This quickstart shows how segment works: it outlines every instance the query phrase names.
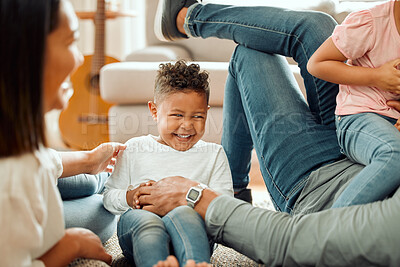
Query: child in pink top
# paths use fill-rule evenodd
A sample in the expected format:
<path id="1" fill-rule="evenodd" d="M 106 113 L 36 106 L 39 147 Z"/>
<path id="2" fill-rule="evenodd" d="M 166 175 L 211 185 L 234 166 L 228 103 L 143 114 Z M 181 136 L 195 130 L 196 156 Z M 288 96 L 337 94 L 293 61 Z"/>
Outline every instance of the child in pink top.
<path id="1" fill-rule="evenodd" d="M 400 113 L 391 106 L 390 100 L 400 100 L 400 94 L 400 33 L 400 1 L 388 1 L 369 9 L 351 13 L 342 24 L 336 27 L 331 37 L 325 41 L 310 59 L 308 65 L 308 69 L 311 74 L 324 80 L 340 84 L 337 98 L 336 117 L 336 125 L 339 144 L 347 157 L 366 166 L 355 178 L 338 198 L 332 207 L 338 207 L 361 204 L 383 199 L 390 194 L 393 188 L 397 188 L 400 184 Z"/>

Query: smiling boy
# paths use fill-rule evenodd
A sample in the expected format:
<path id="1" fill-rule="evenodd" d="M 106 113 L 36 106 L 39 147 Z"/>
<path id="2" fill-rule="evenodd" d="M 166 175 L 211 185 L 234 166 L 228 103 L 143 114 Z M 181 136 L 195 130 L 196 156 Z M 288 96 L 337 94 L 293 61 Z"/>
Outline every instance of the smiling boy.
<path id="1" fill-rule="evenodd" d="M 201 195 L 202 190 L 207 186 L 223 194 L 233 195 L 232 180 L 228 161 L 222 146 L 200 140 L 204 134 L 208 109 L 209 89 L 208 74 L 200 69 L 199 65 L 195 64 L 188 65 L 183 61 L 179 61 L 174 64 L 161 64 L 156 78 L 154 94 L 154 102 L 149 100 L 148 107 L 153 118 L 157 123 L 159 136 L 150 135 L 133 138 L 127 141 L 127 148 L 120 157 L 113 173 L 107 182 L 104 197 L 104 207 L 114 214 L 122 214 L 118 224 L 118 235 L 120 244 L 125 256 L 137 266 L 152 266 L 172 254 L 176 255 L 181 265 L 185 264 L 188 259 L 193 259 L 197 262 L 209 262 L 212 244 L 208 239 L 203 220 L 193 209 Z M 199 182 L 187 196 L 188 206 L 182 206 L 178 207 L 162 217 L 142 209 L 135 200 L 135 193 L 140 186 L 170 176 L 181 176 Z"/>

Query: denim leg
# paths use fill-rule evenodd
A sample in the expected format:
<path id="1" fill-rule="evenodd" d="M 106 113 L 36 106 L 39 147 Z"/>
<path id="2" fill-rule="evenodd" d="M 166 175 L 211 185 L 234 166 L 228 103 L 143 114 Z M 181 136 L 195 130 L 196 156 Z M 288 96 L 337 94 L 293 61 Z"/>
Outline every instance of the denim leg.
<path id="1" fill-rule="evenodd" d="M 187 259 L 193 259 L 196 263 L 203 262 L 210 262 L 210 244 L 208 240 L 205 224 L 200 215 L 191 208 L 187 206 L 180 206 L 171 211 L 166 215 L 162 219 L 171 239 L 175 254 L 181 266 L 185 266 Z"/>
<path id="2" fill-rule="evenodd" d="M 104 188 L 105 183 L 110 175 L 109 173 L 104 172 L 96 175 L 85 174 L 81 174 L 73 176 L 58 179 L 58 183 L 57 185 L 63 200 L 89 196 L 94 194 L 101 193 Z"/>
<path id="3" fill-rule="evenodd" d="M 223 129 L 221 143 L 227 156 L 231 171 L 234 191 L 237 192 L 247 187 L 249 183 L 249 173 L 251 165 L 251 159 L 253 144 L 247 120 L 241 99 L 239 90 L 236 89 L 237 87 L 235 79 L 229 74 L 225 86 L 223 109 Z"/>
<path id="4" fill-rule="evenodd" d="M 106 210 L 103 206 L 103 195 L 95 194 L 88 197 L 66 200 L 63 201 L 64 216 L 66 228 L 77 227 L 81 227 L 86 228 L 92 231 L 99 236 L 103 243 L 109 239 L 115 232 L 117 225 L 117 217 Z"/>
<path id="5" fill-rule="evenodd" d="M 137 266 L 144 267 L 148 266 L 151 267 L 161 260 L 165 260 L 170 254 L 169 247 L 170 239 L 162 220 L 158 215 L 144 210 L 136 209 L 134 210 L 129 210 L 122 215 L 121 216 L 118 225 L 117 234 L 121 248 L 125 256 L 133 263 Z"/>
<path id="6" fill-rule="evenodd" d="M 249 7 L 229 6 L 210 4 L 204 5 L 198 4 L 190 7 L 187 14 L 184 27 L 186 32 L 189 36 L 206 38 L 213 37 L 232 40 L 241 45 L 259 51 L 291 57 L 298 63 L 307 91 L 307 100 L 311 111 L 314 115 L 317 122 L 334 128 L 334 112 L 336 105 L 335 100 L 338 90 L 338 86 L 318 79 L 309 74 L 306 68 L 308 60 L 318 47 L 331 35 L 336 24 L 333 18 L 323 12 L 307 11 L 297 11 L 271 7 Z"/>
<path id="7" fill-rule="evenodd" d="M 251 139 L 257 153 L 262 174 L 275 206 L 278 210 L 290 212 L 292 207 L 310 172 L 324 164 L 334 161 L 342 157 L 338 144 L 335 131 L 330 125 L 320 124 L 310 110 L 301 93 L 285 58 L 281 56 L 261 52 L 238 45 L 232 57 L 229 69 L 229 82 L 226 91 L 231 91 L 225 99 L 224 106 L 228 101 L 233 105 L 241 105 L 248 123 Z M 234 125 L 240 116 L 232 112 L 225 112 L 225 121 L 231 121 L 225 125 Z M 223 128 L 230 133 L 225 138 L 239 138 L 233 129 Z M 240 95 L 240 103 L 235 97 Z M 236 157 L 242 157 L 238 153 Z"/>
<path id="8" fill-rule="evenodd" d="M 374 113 L 362 113 L 351 115 L 337 117 L 337 132 L 339 143 L 344 153 L 353 161 L 366 165 L 366 166 L 351 182 L 342 193 L 333 205 L 334 208 L 367 203 L 383 199 L 400 186 L 400 132 L 392 125 L 397 121 L 393 119 L 386 120 L 386 119 Z"/>

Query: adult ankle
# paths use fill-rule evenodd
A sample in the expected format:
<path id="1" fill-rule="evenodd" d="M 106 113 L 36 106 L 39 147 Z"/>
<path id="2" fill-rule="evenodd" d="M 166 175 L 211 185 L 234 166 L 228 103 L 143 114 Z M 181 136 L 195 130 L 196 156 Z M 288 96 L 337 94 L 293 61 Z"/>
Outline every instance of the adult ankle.
<path id="1" fill-rule="evenodd" d="M 235 198 L 240 199 L 249 203 L 252 204 L 252 198 L 251 189 L 245 188 L 237 191 L 235 191 L 234 196 Z"/>
<path id="2" fill-rule="evenodd" d="M 184 28 L 184 24 L 187 13 L 188 8 L 184 7 L 179 12 L 176 19 L 176 25 L 179 32 L 186 35 L 185 29 Z"/>

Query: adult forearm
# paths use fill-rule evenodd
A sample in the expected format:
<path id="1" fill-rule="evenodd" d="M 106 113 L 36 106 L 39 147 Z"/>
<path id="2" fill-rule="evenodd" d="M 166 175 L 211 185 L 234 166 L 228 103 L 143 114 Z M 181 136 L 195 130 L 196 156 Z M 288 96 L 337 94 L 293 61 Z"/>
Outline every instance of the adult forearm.
<path id="1" fill-rule="evenodd" d="M 61 157 L 62 160 L 63 170 L 61 177 L 67 177 L 83 173 L 90 173 L 91 171 L 92 165 L 90 161 L 90 156 L 89 152 L 85 151 L 75 151 L 73 152 L 58 152 Z"/>
<path id="2" fill-rule="evenodd" d="M 44 263 L 45 266 L 66 266 L 76 258 L 78 254 L 79 248 L 78 244 L 67 232 L 61 240 L 48 251 L 38 259 Z"/>
<path id="3" fill-rule="evenodd" d="M 205 189 L 199 202 L 197 203 L 195 207 L 195 211 L 201 215 L 203 219 L 205 219 L 206 213 L 208 208 L 210 204 L 219 194 L 214 191 L 209 189 Z"/>
<path id="4" fill-rule="evenodd" d="M 46 266 L 67 266 L 70 262 L 76 258 L 84 258 L 95 259 L 103 261 L 109 264 L 111 263 L 112 259 L 111 255 L 108 254 L 103 247 L 99 237 L 89 230 L 81 228 L 70 228 L 65 231 L 65 234 L 52 248 L 39 258 Z"/>
<path id="5" fill-rule="evenodd" d="M 379 266 L 398 266 L 400 259 L 398 248 L 400 244 L 400 234 L 398 228 L 400 201 L 400 195 L 389 200 L 372 204 L 339 209 L 334 209 L 312 214 L 292 217 L 287 214 L 255 208 L 248 204 L 223 196 L 217 198 L 210 204 L 206 216 L 206 224 L 208 232 L 219 242 L 223 243 L 252 258 L 269 266 L 281 265 L 288 266 L 296 265 L 333 266 Z"/>

